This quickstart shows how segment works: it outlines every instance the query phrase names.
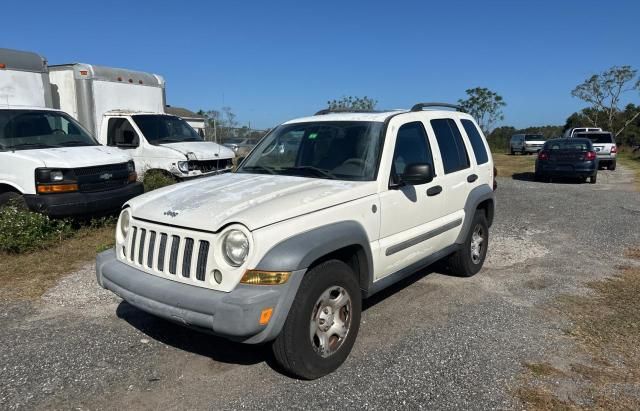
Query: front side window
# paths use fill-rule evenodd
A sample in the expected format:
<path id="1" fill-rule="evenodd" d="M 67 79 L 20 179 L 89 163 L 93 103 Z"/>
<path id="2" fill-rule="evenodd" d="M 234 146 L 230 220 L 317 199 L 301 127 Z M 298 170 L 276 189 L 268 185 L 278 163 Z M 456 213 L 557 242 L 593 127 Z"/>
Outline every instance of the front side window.
<path id="1" fill-rule="evenodd" d="M 462 136 L 454 120 L 450 119 L 436 119 L 431 121 L 431 125 L 434 131 L 439 146 L 444 168 L 445 174 L 447 174 L 468 168 L 470 166 L 469 159 Z"/>
<path id="2" fill-rule="evenodd" d="M 178 117 L 163 115 L 141 115 L 132 116 L 136 124 L 144 136 L 150 144 L 161 144 L 194 141 L 203 141 L 196 131 L 185 121 Z"/>
<path id="3" fill-rule="evenodd" d="M 108 123 L 107 142 L 108 146 L 127 147 L 137 147 L 139 144 L 139 137 L 131 124 L 127 118 L 110 118 Z"/>
<path id="4" fill-rule="evenodd" d="M 461 122 L 466 132 L 471 144 L 478 165 L 488 163 L 488 156 L 484 142 L 484 140 L 475 124 L 471 120 L 463 119 L 462 118 Z"/>
<path id="5" fill-rule="evenodd" d="M 84 130 L 77 122 L 64 113 L 54 111 L 36 110 L 0 110 L 0 150 L 19 150 L 81 146 L 94 146 L 98 144 L 91 135 Z"/>
<path id="6" fill-rule="evenodd" d="M 383 123 L 379 122 L 351 121 L 339 121 L 335 122 L 312 122 L 281 125 L 266 136 L 244 161 L 236 172 L 243 173 L 254 173 L 288 175 L 356 181 L 373 181 L 376 177 L 379 156 L 383 139 L 382 135 Z"/>
<path id="7" fill-rule="evenodd" d="M 396 176 L 400 176 L 405 173 L 406 166 L 413 164 L 429 164 L 433 167 L 432 155 L 425 130 L 421 122 L 413 122 L 402 125 L 399 129 L 397 134 L 393 160 L 392 172 Z"/>

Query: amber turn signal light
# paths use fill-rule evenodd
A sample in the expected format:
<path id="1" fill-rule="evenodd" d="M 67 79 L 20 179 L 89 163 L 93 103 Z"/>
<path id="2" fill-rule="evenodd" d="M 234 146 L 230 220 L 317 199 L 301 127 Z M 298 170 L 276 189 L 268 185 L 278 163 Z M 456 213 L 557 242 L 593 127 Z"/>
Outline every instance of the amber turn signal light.
<path id="1" fill-rule="evenodd" d="M 78 191 L 78 184 L 52 184 L 50 185 L 37 185 L 37 192 L 41 194 L 71 192 Z"/>
<path id="2" fill-rule="evenodd" d="M 257 285 L 278 285 L 283 284 L 287 282 L 292 272 L 275 272 L 256 270 L 247 270 L 241 279 L 240 283 L 244 284 Z"/>
<path id="3" fill-rule="evenodd" d="M 260 317 L 259 324 L 261 325 L 265 325 L 269 322 L 273 312 L 273 308 L 267 308 L 262 310 Z"/>

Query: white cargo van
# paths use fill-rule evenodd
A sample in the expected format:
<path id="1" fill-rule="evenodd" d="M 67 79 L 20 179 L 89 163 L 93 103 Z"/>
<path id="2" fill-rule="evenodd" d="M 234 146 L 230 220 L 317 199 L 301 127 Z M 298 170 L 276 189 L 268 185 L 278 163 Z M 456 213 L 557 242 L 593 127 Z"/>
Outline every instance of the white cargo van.
<path id="1" fill-rule="evenodd" d="M 182 118 L 165 113 L 165 82 L 161 76 L 143 72 L 85 64 L 52 65 L 49 69 L 52 86 L 52 98 L 54 107 L 67 111 L 86 127 L 94 132 L 101 144 L 122 149 L 133 157 L 138 171 L 142 173 L 151 170 L 161 170 L 181 179 L 213 174 L 228 171 L 232 168 L 233 151 L 216 143 L 206 141 Z"/>
<path id="2" fill-rule="evenodd" d="M 51 108 L 51 92 L 46 60 L 35 53 L 0 48 L 0 206 L 12 202 L 25 207 L 54 216 L 66 216 L 86 214 L 98 214 L 118 210 L 123 203 L 143 192 L 142 184 L 138 182 L 133 161 L 127 153 L 114 148 L 101 146 L 90 133 L 66 113 Z"/>

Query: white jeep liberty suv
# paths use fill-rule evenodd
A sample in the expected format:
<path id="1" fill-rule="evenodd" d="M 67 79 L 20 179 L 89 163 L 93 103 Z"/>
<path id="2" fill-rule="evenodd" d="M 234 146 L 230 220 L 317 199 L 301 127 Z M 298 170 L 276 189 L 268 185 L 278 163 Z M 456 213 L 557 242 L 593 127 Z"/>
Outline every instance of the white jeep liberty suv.
<path id="1" fill-rule="evenodd" d="M 472 117 L 459 111 L 431 109 L 449 104 L 421 103 L 408 110 L 380 112 L 334 112 L 327 110 L 280 125 L 263 138 L 233 173 L 182 183 L 144 194 L 126 203 L 117 223 L 115 248 L 97 256 L 97 282 L 141 310 L 190 327 L 249 344 L 271 342 L 275 360 L 286 371 L 300 378 L 314 379 L 334 371 L 346 360 L 358 333 L 363 299 L 445 257 L 453 274 L 470 277 L 480 270 L 486 255 L 495 204 L 493 162 L 486 140 Z"/>

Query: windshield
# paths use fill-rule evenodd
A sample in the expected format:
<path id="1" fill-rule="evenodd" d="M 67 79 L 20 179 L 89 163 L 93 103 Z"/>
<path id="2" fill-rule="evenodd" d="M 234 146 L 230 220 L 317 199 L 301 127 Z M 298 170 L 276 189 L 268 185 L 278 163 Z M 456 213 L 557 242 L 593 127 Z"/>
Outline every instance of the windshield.
<path id="1" fill-rule="evenodd" d="M 0 110 L 0 150 L 21 150 L 78 146 L 94 146 L 99 144 L 79 124 L 65 113 L 43 110 Z"/>
<path id="2" fill-rule="evenodd" d="M 531 134 L 525 136 L 525 140 L 528 141 L 543 141 L 545 140 L 543 135 Z"/>
<path id="3" fill-rule="evenodd" d="M 194 141 L 204 141 L 197 132 L 185 121 L 179 117 L 164 115 L 134 115 L 133 118 L 138 127 L 146 138 L 149 143 L 154 144 L 160 144 L 181 142 Z"/>
<path id="4" fill-rule="evenodd" d="M 559 139 L 550 141 L 545 144 L 544 149 L 554 151 L 554 150 L 571 151 L 588 151 L 592 150 L 592 146 L 590 140 L 586 139 L 571 138 L 569 139 Z"/>
<path id="5" fill-rule="evenodd" d="M 586 138 L 597 144 L 609 144 L 613 143 L 613 138 L 611 134 L 609 133 L 578 133 L 575 137 Z"/>
<path id="6" fill-rule="evenodd" d="M 263 139 L 237 171 L 241 173 L 261 173 L 283 175 L 290 175 L 356 181 L 368 181 L 375 180 L 379 155 L 381 150 L 383 122 L 342 121 L 340 122 L 313 122 L 281 125 Z"/>

